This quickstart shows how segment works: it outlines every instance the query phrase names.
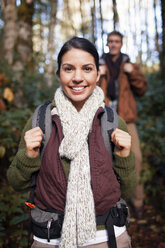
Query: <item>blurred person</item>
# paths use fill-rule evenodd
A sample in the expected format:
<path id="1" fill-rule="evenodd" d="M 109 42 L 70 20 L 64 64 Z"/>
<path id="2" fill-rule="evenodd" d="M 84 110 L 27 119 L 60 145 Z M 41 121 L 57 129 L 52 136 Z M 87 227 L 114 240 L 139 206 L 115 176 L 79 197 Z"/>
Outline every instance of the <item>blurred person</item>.
<path id="1" fill-rule="evenodd" d="M 125 198 L 129 197 L 136 185 L 136 177 L 134 155 L 130 148 L 131 146 L 131 137 L 128 133 L 126 123 L 117 115 L 118 126 L 109 137 L 115 145 L 114 154 L 115 159 L 113 164 L 110 155 L 105 146 L 101 132 L 101 117 L 105 111 L 104 94 L 101 88 L 96 85 L 99 79 L 99 57 L 96 48 L 88 39 L 74 37 L 63 44 L 58 56 L 58 68 L 57 73 L 61 85 L 56 91 L 51 106 L 51 117 L 52 129 L 50 138 L 44 150 L 43 156 L 41 158 L 39 149 L 42 145 L 43 137 L 43 133 L 39 126 L 32 128 L 32 118 L 29 119 L 22 133 L 21 139 L 18 151 L 7 172 L 8 180 L 16 191 L 29 190 L 32 174 L 39 171 L 37 178 L 33 203 L 29 204 L 31 208 L 33 239 L 32 248 L 58 248 L 74 248 L 78 247 L 105 248 L 131 248 L 131 243 L 130 238 L 127 232 L 125 222 L 125 212 L 122 212 L 122 203 L 118 206 L 121 196 Z M 103 226 L 101 222 L 97 222 L 101 218 L 105 221 Z M 120 178 L 120 183 L 118 182 L 115 171 Z"/>
<path id="2" fill-rule="evenodd" d="M 138 66 L 135 64 L 131 63 L 128 55 L 121 53 L 121 49 L 123 44 L 123 35 L 117 31 L 113 31 L 107 35 L 107 45 L 109 49 L 109 52 L 103 54 L 100 60 L 100 69 L 101 75 L 99 83 L 100 87 L 103 89 L 105 96 L 105 104 L 115 109 L 119 115 L 119 116 L 123 118 L 127 124 L 128 130 L 132 138 L 132 150 L 135 155 L 136 166 L 136 170 L 139 182 L 138 186 L 136 188 L 134 193 L 131 198 L 131 204 L 133 208 L 136 218 L 141 218 L 143 214 L 143 210 L 144 188 L 142 183 L 140 183 L 140 175 L 142 168 L 142 154 L 140 146 L 140 142 L 137 131 L 135 123 L 138 117 L 136 105 L 135 96 L 142 96 L 146 92 L 147 86 L 146 78 L 145 77 Z"/>

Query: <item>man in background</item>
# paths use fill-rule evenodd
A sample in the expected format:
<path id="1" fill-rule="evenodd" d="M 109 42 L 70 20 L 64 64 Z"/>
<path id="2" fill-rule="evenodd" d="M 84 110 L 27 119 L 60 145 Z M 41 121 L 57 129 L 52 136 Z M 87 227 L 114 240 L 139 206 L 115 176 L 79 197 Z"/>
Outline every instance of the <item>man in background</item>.
<path id="1" fill-rule="evenodd" d="M 123 36 L 120 32 L 114 31 L 109 33 L 107 37 L 107 44 L 109 48 L 109 52 L 102 55 L 102 57 L 100 60 L 100 67 L 101 75 L 99 85 L 103 89 L 105 96 L 105 103 L 106 105 L 116 109 L 117 113 L 127 122 L 128 130 L 132 138 L 132 150 L 135 154 L 136 166 L 136 170 L 139 181 L 142 168 L 142 155 L 140 146 L 140 142 L 137 131 L 135 123 L 137 119 L 137 112 L 136 103 L 134 95 L 138 96 L 142 96 L 145 92 L 147 88 L 147 84 L 146 79 L 137 65 L 130 62 L 128 55 L 121 53 L 122 44 Z M 131 199 L 132 207 L 133 205 L 135 215 L 137 218 L 141 218 L 143 213 L 143 201 L 144 195 L 143 184 L 139 182 L 137 187 Z"/>

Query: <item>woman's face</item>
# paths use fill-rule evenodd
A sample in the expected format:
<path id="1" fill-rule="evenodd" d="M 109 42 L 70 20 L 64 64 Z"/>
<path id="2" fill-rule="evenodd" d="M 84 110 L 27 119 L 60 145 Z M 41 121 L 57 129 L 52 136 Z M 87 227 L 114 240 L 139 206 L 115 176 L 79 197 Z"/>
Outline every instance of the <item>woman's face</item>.
<path id="1" fill-rule="evenodd" d="M 72 49 L 65 53 L 62 58 L 62 61 L 60 69 L 60 73 L 59 77 L 62 87 L 62 88 L 65 93 L 77 110 L 78 111 L 80 111 L 88 97 L 90 96 L 94 89 L 96 85 L 96 83 L 99 79 L 99 74 L 96 68 L 96 66 L 94 58 L 91 54 L 85 51 L 80 49 L 72 48 Z"/>

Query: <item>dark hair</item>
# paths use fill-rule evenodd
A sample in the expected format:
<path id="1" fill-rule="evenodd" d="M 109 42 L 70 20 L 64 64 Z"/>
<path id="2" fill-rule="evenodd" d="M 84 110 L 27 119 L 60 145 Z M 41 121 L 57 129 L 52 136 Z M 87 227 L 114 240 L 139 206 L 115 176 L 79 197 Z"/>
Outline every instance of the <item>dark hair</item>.
<path id="1" fill-rule="evenodd" d="M 58 63 L 58 68 L 56 74 L 59 75 L 60 73 L 60 69 L 63 55 L 67 52 L 73 48 L 80 49 L 89 53 L 94 57 L 95 62 L 97 70 L 98 72 L 99 68 L 99 56 L 97 51 L 94 45 L 88 40 L 84 38 L 76 37 L 77 36 L 73 37 L 69 40 L 65 42 L 60 51 L 58 55 L 57 61 Z"/>
<path id="2" fill-rule="evenodd" d="M 114 35 L 120 36 L 122 42 L 124 36 L 123 35 L 123 34 L 118 31 L 114 31 L 116 30 L 113 31 L 109 33 L 108 33 L 107 37 L 107 41 L 108 43 L 109 36 Z"/>

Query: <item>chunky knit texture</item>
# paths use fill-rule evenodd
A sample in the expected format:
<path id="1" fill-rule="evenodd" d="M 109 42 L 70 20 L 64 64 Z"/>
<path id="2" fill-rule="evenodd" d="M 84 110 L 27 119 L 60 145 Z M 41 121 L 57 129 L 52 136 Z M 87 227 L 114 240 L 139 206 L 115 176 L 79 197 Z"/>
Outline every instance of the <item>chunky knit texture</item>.
<path id="1" fill-rule="evenodd" d="M 95 237 L 96 231 L 95 210 L 94 205 L 94 201 L 91 186 L 91 182 L 88 144 L 87 142 L 89 134 L 95 114 L 99 107 L 104 107 L 104 95 L 102 90 L 97 85 L 96 87 L 91 95 L 87 100 L 80 111 L 79 113 L 66 96 L 60 87 L 55 94 L 55 100 L 57 112 L 60 118 L 63 129 L 64 137 L 60 145 L 59 150 L 61 157 L 65 157 L 71 160 L 70 167 L 70 171 L 68 181 L 66 201 L 65 214 L 61 238 L 60 248 L 72 248 L 77 247 L 77 244 L 83 245 L 82 244 Z"/>

